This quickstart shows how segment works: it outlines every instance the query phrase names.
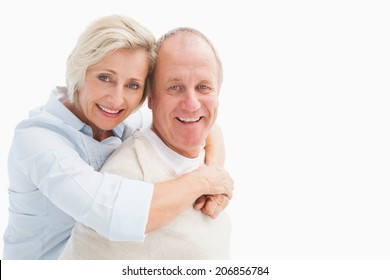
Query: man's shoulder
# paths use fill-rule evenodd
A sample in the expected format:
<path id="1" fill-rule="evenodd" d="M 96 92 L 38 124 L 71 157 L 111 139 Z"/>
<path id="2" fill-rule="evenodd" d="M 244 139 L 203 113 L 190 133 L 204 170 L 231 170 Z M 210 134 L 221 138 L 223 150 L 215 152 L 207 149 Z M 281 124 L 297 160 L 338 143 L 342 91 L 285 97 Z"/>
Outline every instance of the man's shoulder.
<path id="1" fill-rule="evenodd" d="M 124 152 L 122 151 L 134 151 L 139 149 L 143 149 L 150 148 L 151 146 L 150 142 L 144 134 L 142 128 L 141 130 L 137 130 L 134 134 L 123 141 L 123 142 L 117 149 L 112 156 L 118 156 L 115 154 L 119 154 Z"/>
<path id="2" fill-rule="evenodd" d="M 101 171 L 106 172 L 115 173 L 124 176 L 129 172 L 125 170 L 130 170 L 136 166 L 134 165 L 139 165 L 141 161 L 146 160 L 144 159 L 153 160 L 154 156 L 155 156 L 152 148 L 149 142 L 146 137 L 139 133 L 135 133 L 134 135 L 126 139 L 111 155 L 106 161 L 101 170 Z"/>

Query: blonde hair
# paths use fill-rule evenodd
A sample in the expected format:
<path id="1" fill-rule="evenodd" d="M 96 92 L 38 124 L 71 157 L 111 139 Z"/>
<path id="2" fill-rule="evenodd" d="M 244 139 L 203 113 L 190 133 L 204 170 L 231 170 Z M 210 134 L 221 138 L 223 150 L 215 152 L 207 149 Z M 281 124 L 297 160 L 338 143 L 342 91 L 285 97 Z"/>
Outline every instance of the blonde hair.
<path id="1" fill-rule="evenodd" d="M 127 48 L 132 50 L 139 49 L 145 50 L 149 57 L 149 68 L 148 77 L 154 66 L 156 58 L 155 43 L 155 38 L 152 32 L 134 20 L 128 17 L 117 15 L 102 17 L 97 19 L 88 25 L 84 32 L 80 36 L 75 47 L 70 54 L 67 61 L 66 78 L 68 93 L 68 99 L 73 104 L 76 100 L 77 94 L 85 79 L 85 73 L 89 67 L 96 64 L 105 58 L 109 54 L 118 49 L 123 48 Z M 140 104 L 143 103 L 150 89 L 149 78 L 147 79 L 144 92 Z"/>

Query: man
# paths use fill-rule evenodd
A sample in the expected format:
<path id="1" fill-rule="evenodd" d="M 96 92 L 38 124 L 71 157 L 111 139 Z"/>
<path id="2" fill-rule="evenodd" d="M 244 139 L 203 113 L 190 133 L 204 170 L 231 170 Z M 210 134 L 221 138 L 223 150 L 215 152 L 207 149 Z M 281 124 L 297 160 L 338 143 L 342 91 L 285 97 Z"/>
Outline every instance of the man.
<path id="1" fill-rule="evenodd" d="M 171 179 L 177 176 L 196 169 L 204 163 L 204 146 L 205 140 L 218 115 L 219 92 L 222 81 L 222 65 L 212 43 L 199 31 L 188 28 L 179 28 L 168 33 L 159 40 L 157 47 L 158 56 L 155 68 L 151 78 L 151 91 L 148 101 L 148 105 L 154 115 L 151 127 L 140 131 L 122 144 L 106 162 L 101 171 L 151 182 Z M 161 225 L 160 229 L 149 233 L 143 242 L 116 242 L 108 240 L 82 224 L 76 226 L 69 242 L 62 255 L 66 259 L 229 259 L 230 222 L 226 212 L 222 212 L 216 219 L 212 219 L 194 208 L 190 207 L 186 209 L 172 209 L 173 216 L 178 210 L 183 213 L 170 222 Z M 167 199 L 176 199 L 174 193 L 166 193 Z M 155 212 L 158 212 L 159 205 L 153 205 Z M 154 220 L 159 221 L 159 217 L 155 215 Z"/>

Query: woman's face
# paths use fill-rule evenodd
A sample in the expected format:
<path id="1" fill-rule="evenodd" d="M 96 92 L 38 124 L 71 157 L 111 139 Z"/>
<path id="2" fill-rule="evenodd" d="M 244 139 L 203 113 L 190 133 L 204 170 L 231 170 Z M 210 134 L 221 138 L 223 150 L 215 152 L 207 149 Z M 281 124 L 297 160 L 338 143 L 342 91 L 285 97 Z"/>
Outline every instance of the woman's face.
<path id="1" fill-rule="evenodd" d="M 125 120 L 134 109 L 138 106 L 143 94 L 145 87 L 145 83 L 148 71 L 149 62 L 147 53 L 143 49 L 134 50 L 124 49 L 119 49 L 108 55 L 101 61 L 87 69 L 84 83 L 78 92 L 75 109 L 75 115 L 92 128 L 95 140 L 102 140 L 108 137 L 112 133 L 112 129 Z"/>

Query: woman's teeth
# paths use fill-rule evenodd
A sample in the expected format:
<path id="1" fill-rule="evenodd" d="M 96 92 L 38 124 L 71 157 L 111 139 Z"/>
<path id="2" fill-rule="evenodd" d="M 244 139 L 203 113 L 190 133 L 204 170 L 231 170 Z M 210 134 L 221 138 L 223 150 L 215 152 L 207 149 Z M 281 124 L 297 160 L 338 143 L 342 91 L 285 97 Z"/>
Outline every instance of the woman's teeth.
<path id="1" fill-rule="evenodd" d="M 99 108 L 105 112 L 109 113 L 110 114 L 116 114 L 120 112 L 120 110 L 112 110 L 104 107 L 100 105 L 98 105 Z"/>

